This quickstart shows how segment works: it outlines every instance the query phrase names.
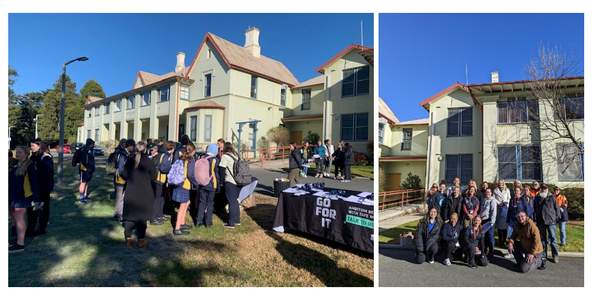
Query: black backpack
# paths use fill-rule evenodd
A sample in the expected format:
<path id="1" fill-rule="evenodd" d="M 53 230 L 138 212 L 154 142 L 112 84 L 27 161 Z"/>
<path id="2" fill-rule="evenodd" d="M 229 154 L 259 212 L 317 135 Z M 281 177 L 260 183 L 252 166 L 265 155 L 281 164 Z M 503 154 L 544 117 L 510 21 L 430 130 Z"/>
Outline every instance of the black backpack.
<path id="1" fill-rule="evenodd" d="M 233 171 L 232 175 L 230 169 L 230 173 L 234 179 L 238 186 L 244 186 L 249 184 L 254 180 L 250 172 L 248 162 L 242 159 L 236 159 L 234 156 L 227 154 L 229 156 L 234 160 Z"/>
<path id="2" fill-rule="evenodd" d="M 81 162 L 81 153 L 82 153 L 81 149 L 83 149 L 83 147 L 76 150 L 72 157 L 72 166 L 74 167 Z"/>

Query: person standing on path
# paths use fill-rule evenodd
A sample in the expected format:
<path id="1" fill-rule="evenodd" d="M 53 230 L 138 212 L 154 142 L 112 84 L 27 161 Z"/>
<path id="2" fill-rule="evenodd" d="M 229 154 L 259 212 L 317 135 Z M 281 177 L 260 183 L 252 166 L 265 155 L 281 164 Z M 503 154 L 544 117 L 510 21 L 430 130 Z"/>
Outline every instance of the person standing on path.
<path id="1" fill-rule="evenodd" d="M 507 228 L 508 226 L 507 221 L 508 207 L 510 203 L 511 195 L 510 190 L 506 186 L 505 180 L 499 180 L 493 194 L 496 203 L 497 209 L 496 227 L 498 230 L 498 239 L 500 246 L 504 246 L 506 242 L 507 236 Z"/>
<path id="2" fill-rule="evenodd" d="M 482 229 L 485 241 L 485 248 L 480 249 L 489 257 L 492 257 L 494 252 L 494 226 L 496 221 L 497 215 L 497 205 L 492 193 L 491 189 L 488 188 L 485 192 L 485 196 L 483 200 L 480 204 L 479 216 L 481 220 L 482 224 Z"/>
<path id="3" fill-rule="evenodd" d="M 553 195 L 549 193 L 547 184 L 542 184 L 540 190 L 534 201 L 535 215 L 537 220 L 536 223 L 540 231 L 541 238 L 543 249 L 542 257 L 544 261 L 547 259 L 548 244 L 550 243 L 554 263 L 558 263 L 559 259 L 558 247 L 556 237 L 556 225 L 560 216 L 559 208 Z"/>
<path id="4" fill-rule="evenodd" d="M 302 160 L 301 156 L 300 149 L 297 148 L 295 143 L 290 143 L 290 154 L 288 158 L 289 165 L 288 166 L 288 179 L 290 183 L 290 186 L 292 186 L 300 183 L 299 179 L 300 177 L 300 169 L 302 166 Z"/>
<path id="5" fill-rule="evenodd" d="M 147 221 L 151 219 L 153 215 L 154 203 L 154 196 L 152 184 L 155 167 L 150 159 L 145 155 L 146 147 L 145 143 L 140 141 L 137 145 L 135 153 L 127 161 L 123 170 L 122 176 L 127 181 L 123 204 L 123 218 L 124 234 L 128 248 L 134 247 L 134 240 L 132 236 L 134 231 L 137 238 L 137 246 L 144 249 L 147 245 L 146 235 Z"/>
<path id="6" fill-rule="evenodd" d="M 239 157 L 235 151 L 233 146 L 230 142 L 226 142 L 224 149 L 224 154 L 220 162 L 219 166 L 224 168 L 225 174 L 224 182 L 225 194 L 228 204 L 228 209 L 229 213 L 228 222 L 224 224 L 225 228 L 231 229 L 241 224 L 240 217 L 240 211 L 238 199 L 240 190 L 234 178 L 234 167 Z"/>
<path id="7" fill-rule="evenodd" d="M 351 182 L 352 178 L 352 175 L 351 168 L 354 162 L 354 154 L 352 149 L 352 145 L 349 143 L 345 143 L 344 150 L 344 178 L 343 182 Z"/>
<path id="8" fill-rule="evenodd" d="M 561 193 L 561 189 L 557 186 L 554 190 L 554 196 L 560 211 L 559 223 L 560 227 L 560 246 L 566 245 L 567 241 L 567 233 L 568 211 L 568 201 L 565 195 Z"/>

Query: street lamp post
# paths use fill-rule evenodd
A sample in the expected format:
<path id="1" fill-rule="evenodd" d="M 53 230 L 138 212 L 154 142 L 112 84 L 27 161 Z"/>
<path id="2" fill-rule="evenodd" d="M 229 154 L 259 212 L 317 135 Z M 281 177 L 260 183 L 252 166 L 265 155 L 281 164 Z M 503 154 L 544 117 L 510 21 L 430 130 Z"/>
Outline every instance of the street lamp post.
<path id="1" fill-rule="evenodd" d="M 86 57 L 78 57 L 67 62 L 63 64 L 62 74 L 61 79 L 61 97 L 59 119 L 59 159 L 57 171 L 59 180 L 62 182 L 64 154 L 64 116 L 65 104 L 66 82 L 66 69 L 67 65 L 77 61 L 86 61 L 89 59 Z"/>

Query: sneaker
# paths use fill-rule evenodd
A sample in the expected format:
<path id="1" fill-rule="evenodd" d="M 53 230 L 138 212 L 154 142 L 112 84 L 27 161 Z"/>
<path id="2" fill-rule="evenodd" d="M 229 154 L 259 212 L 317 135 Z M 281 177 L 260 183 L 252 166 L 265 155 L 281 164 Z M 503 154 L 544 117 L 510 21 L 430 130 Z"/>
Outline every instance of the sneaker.
<path id="1" fill-rule="evenodd" d="M 235 225 L 227 223 L 226 224 L 225 222 L 224 227 L 230 229 L 234 229 L 235 227 Z"/>
<path id="2" fill-rule="evenodd" d="M 470 263 L 468 266 L 469 266 L 469 268 L 473 269 L 477 268 L 477 265 L 475 264 Z"/>
<path id="3" fill-rule="evenodd" d="M 78 203 L 78 204 L 82 204 L 83 205 L 88 204 L 89 200 L 88 202 L 88 199 L 83 198 L 85 199 L 80 199 Z"/>
<path id="4" fill-rule="evenodd" d="M 174 229 L 176 230 L 173 230 L 173 235 L 178 236 L 182 235 L 186 235 L 190 234 L 190 232 L 185 230 L 178 229 Z"/>
<path id="5" fill-rule="evenodd" d="M 163 225 L 164 223 L 164 221 L 160 219 L 155 219 L 150 221 L 150 225 Z"/>
<path id="6" fill-rule="evenodd" d="M 24 245 L 19 245 L 15 243 L 15 244 L 9 246 L 9 253 L 16 253 L 24 251 L 25 248 Z"/>
<path id="7" fill-rule="evenodd" d="M 180 224 L 180 229 L 183 230 L 189 230 L 193 227 L 191 226 L 186 224 L 182 224 L 181 226 Z"/>
<path id="8" fill-rule="evenodd" d="M 451 261 L 448 259 L 450 258 L 446 258 L 443 262 L 443 263 L 445 266 L 449 266 L 451 265 Z"/>
<path id="9" fill-rule="evenodd" d="M 434 260 L 430 260 L 432 261 L 429 261 L 429 264 L 434 264 Z"/>
<path id="10" fill-rule="evenodd" d="M 559 261 L 559 256 L 557 255 L 553 257 L 553 263 L 557 264 Z"/>
<path id="11" fill-rule="evenodd" d="M 542 263 L 538 268 L 538 270 L 545 270 L 545 261 L 542 261 Z"/>

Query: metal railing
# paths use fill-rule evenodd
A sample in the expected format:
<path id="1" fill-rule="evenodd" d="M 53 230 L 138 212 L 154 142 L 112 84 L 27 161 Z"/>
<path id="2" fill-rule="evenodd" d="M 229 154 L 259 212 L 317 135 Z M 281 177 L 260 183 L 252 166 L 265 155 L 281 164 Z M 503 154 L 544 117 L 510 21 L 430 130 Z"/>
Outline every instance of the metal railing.
<path id="1" fill-rule="evenodd" d="M 398 206 L 402 207 L 409 204 L 420 203 L 424 202 L 425 193 L 425 189 L 399 189 L 401 190 L 384 191 L 379 193 L 379 210 Z"/>
<path id="2" fill-rule="evenodd" d="M 272 147 L 264 148 L 260 148 L 256 151 L 258 151 L 259 159 L 262 167 L 264 162 L 269 160 L 284 159 L 288 158 L 290 153 L 290 147 L 288 146 L 276 146 Z"/>

